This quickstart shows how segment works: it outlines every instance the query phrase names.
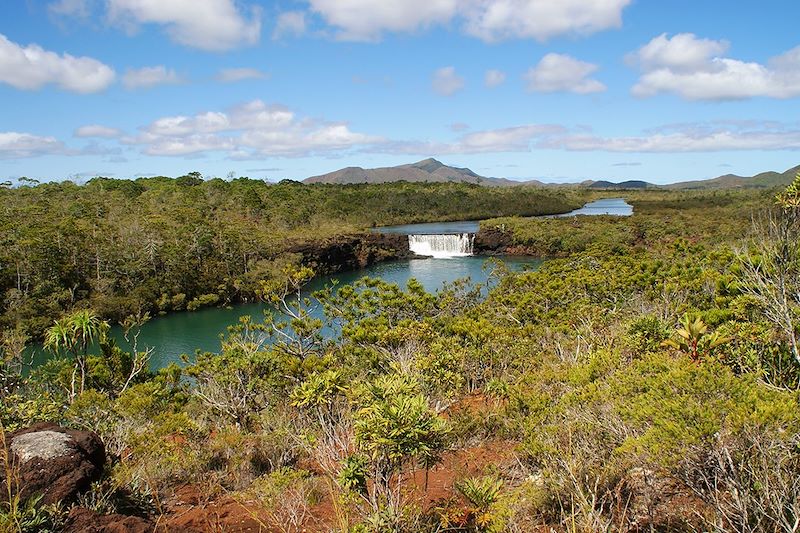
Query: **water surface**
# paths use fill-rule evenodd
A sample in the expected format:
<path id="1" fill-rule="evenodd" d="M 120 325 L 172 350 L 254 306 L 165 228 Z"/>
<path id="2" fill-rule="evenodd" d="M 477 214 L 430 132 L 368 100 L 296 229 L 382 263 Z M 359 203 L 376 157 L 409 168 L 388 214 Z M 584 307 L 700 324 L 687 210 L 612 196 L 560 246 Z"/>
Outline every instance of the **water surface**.
<path id="1" fill-rule="evenodd" d="M 454 221 L 452 222 L 441 222 L 387 226 L 372 228 L 375 233 L 415 235 L 448 234 L 478 233 L 480 221 Z M 605 215 L 628 216 L 633 215 L 633 207 L 622 198 L 605 198 L 586 203 L 583 207 L 566 213 L 554 215 L 545 215 L 530 218 L 542 218 L 565 217 L 582 215 L 587 216 Z"/>
<path id="2" fill-rule="evenodd" d="M 220 347 L 220 335 L 226 332 L 228 326 L 237 323 L 240 316 L 249 315 L 255 320 L 261 320 L 268 308 L 260 303 L 235 305 L 229 308 L 207 308 L 192 312 L 178 312 L 155 318 L 143 327 L 138 340 L 140 351 L 145 346 L 154 348 L 150 366 L 154 369 L 161 368 L 173 362 L 181 363 L 181 354 L 193 355 L 196 350 L 218 352 Z M 470 256 L 445 259 L 417 259 L 380 263 L 367 268 L 318 277 L 310 282 L 304 292 L 308 294 L 322 288 L 336 279 L 340 285 L 349 284 L 366 276 L 373 277 L 405 287 L 409 279 L 416 278 L 430 293 L 438 290 L 446 283 L 469 277 L 473 283 L 486 283 L 489 273 L 484 267 L 485 257 Z M 513 270 L 536 269 L 542 260 L 528 257 L 508 257 L 503 259 L 506 265 Z M 114 327 L 111 334 L 126 351 L 130 351 L 119 327 Z M 50 356 L 38 347 L 34 360 L 40 364 Z"/>

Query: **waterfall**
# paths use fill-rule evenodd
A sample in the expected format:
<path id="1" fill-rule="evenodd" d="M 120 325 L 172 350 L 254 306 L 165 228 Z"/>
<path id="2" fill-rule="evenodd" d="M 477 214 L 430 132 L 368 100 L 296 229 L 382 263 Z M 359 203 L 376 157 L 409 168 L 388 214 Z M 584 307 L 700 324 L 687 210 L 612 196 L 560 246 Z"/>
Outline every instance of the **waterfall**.
<path id="1" fill-rule="evenodd" d="M 459 234 L 408 235 L 410 251 L 418 255 L 442 258 L 469 256 L 473 254 L 473 246 L 474 234 L 466 233 Z"/>

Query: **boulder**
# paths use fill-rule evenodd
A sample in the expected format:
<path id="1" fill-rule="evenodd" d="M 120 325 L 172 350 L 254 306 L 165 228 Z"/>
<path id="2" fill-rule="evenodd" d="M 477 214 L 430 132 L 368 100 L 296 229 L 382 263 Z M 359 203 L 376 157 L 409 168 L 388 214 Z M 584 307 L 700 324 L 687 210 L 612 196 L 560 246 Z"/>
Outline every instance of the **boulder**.
<path id="1" fill-rule="evenodd" d="M 99 437 L 94 433 L 67 429 L 51 423 L 41 423 L 6 435 L 6 442 L 15 475 L 18 479 L 17 487 L 21 498 L 26 499 L 38 494 L 42 494 L 42 503 L 51 504 L 63 501 L 74 501 L 79 494 L 89 489 L 92 482 L 100 478 L 105 460 L 105 449 Z M 0 486 L 5 486 L 6 473 L 3 469 L 0 473 Z"/>
<path id="2" fill-rule="evenodd" d="M 482 227 L 476 234 L 473 244 L 474 253 L 481 255 L 494 255 L 503 254 L 507 252 L 509 248 L 513 246 L 513 238 L 510 232 L 507 232 L 504 227 L 496 227 L 492 228 Z"/>
<path id="3" fill-rule="evenodd" d="M 88 509 L 80 507 L 75 507 L 70 512 L 62 533 L 152 533 L 155 529 L 154 524 L 145 518 L 115 514 L 109 515 L 101 515 Z"/>

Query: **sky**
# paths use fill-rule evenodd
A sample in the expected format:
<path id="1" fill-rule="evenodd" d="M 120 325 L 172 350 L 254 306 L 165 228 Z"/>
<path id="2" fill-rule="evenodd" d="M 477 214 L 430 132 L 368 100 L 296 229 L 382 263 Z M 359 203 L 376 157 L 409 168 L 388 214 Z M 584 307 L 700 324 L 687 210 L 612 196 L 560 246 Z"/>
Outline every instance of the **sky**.
<path id="1" fill-rule="evenodd" d="M 638 179 L 661 183 L 787 169 L 800 163 L 800 1 L 788 0 L 286 0 L 3 0 L 0 4 L 0 181 L 27 178 L 83 182 L 96 176 L 127 178 L 155 175 L 179 176 L 196 170 L 207 177 L 299 180 L 352 165 L 369 168 L 409 163 L 429 157 L 488 176 L 559 182 Z"/>

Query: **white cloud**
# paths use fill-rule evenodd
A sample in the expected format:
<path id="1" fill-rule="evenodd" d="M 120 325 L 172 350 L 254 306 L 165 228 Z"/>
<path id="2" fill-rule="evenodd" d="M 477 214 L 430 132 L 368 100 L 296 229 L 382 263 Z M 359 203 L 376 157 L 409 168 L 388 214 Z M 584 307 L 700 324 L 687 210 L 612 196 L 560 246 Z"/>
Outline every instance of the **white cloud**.
<path id="1" fill-rule="evenodd" d="M 622 23 L 622 12 L 632 0 L 382 0 L 308 0 L 313 10 L 324 18 L 326 22 L 339 29 L 338 38 L 348 40 L 374 41 L 379 39 L 384 32 L 410 32 L 432 25 L 450 23 L 455 20 L 460 22 L 465 32 L 488 42 L 515 38 L 545 40 L 563 34 L 589 34 L 608 29 L 621 27 Z"/>
<path id="2" fill-rule="evenodd" d="M 216 80 L 226 83 L 257 79 L 264 79 L 268 77 L 266 73 L 254 68 L 227 68 L 219 71 L 215 77 Z"/>
<path id="3" fill-rule="evenodd" d="M 384 32 L 410 32 L 429 25 L 448 22 L 456 13 L 460 0 L 309 0 L 312 10 L 320 15 L 331 25 L 339 29 L 337 37 L 342 40 L 365 41 L 374 41 L 379 39 Z"/>
<path id="4" fill-rule="evenodd" d="M 381 138 L 351 131 L 348 125 L 342 122 L 328 122 L 307 118 L 300 118 L 283 106 L 268 105 L 258 99 L 235 107 L 223 112 L 211 111 L 189 116 L 163 117 L 142 128 L 140 135 L 123 139 L 123 143 L 141 145 L 147 155 L 180 156 L 213 151 L 227 152 L 230 158 L 247 159 L 268 156 L 282 156 L 291 157 L 315 154 L 323 154 L 350 149 L 358 146 L 384 142 Z"/>
<path id="5" fill-rule="evenodd" d="M 597 151 L 631 153 L 661 153 L 771 150 L 800 150 L 800 130 L 795 127 L 770 123 L 721 121 L 710 123 L 685 124 L 660 128 L 648 135 L 620 137 L 604 137 L 592 134 L 570 134 L 544 140 L 538 146 L 542 148 L 581 151 Z"/>
<path id="6" fill-rule="evenodd" d="M 122 131 L 118 129 L 96 124 L 92 124 L 79 127 L 75 130 L 74 135 L 75 137 L 88 138 L 117 138 L 122 136 Z"/>
<path id="7" fill-rule="evenodd" d="M 493 88 L 498 86 L 504 83 L 506 79 L 506 75 L 503 71 L 491 69 L 486 71 L 484 81 L 486 87 Z"/>
<path id="8" fill-rule="evenodd" d="M 559 35 L 570 34 L 586 35 L 622 26 L 622 12 L 633 0 L 461 0 L 467 15 L 466 32 L 490 43 L 511 38 L 533 39 L 544 41 Z"/>
<path id="9" fill-rule="evenodd" d="M 62 142 L 53 137 L 46 137 L 38 136 L 26 133 L 12 132 L 0 132 L 0 159 L 13 159 L 33 157 L 43 155 L 65 153 L 65 148 Z"/>
<path id="10" fill-rule="evenodd" d="M 669 39 L 665 33 L 653 39 L 634 54 L 629 56 L 629 60 L 639 63 L 646 70 L 652 70 L 660 68 L 668 68 L 675 71 L 692 71 L 704 68 L 712 57 L 718 56 L 727 51 L 729 44 L 725 41 L 718 41 L 707 39 L 698 39 L 694 34 L 688 33 L 678 34 Z"/>
<path id="11" fill-rule="evenodd" d="M 643 72 L 632 92 L 635 96 L 647 97 L 662 93 L 674 93 L 687 100 L 732 100 L 756 97 L 789 98 L 800 96 L 800 46 L 769 60 L 766 65 L 754 62 L 748 62 L 719 56 L 728 50 L 728 42 L 700 39 L 692 34 L 678 34 L 672 37 L 662 34 L 629 56 L 629 60 L 639 65 Z"/>
<path id="12" fill-rule="evenodd" d="M 306 31 L 306 22 L 305 13 L 301 11 L 292 11 L 282 13 L 278 16 L 272 36 L 272 40 L 278 40 L 285 37 L 295 37 L 303 35 Z"/>
<path id="13" fill-rule="evenodd" d="M 103 6 L 106 18 L 110 23 L 130 31 L 135 31 L 140 25 L 153 24 L 163 26 L 172 40 L 184 45 L 210 51 L 224 51 L 243 46 L 256 44 L 260 38 L 261 24 L 261 8 L 254 6 L 249 8 L 241 7 L 242 3 L 236 0 L 96 0 Z M 50 4 L 50 13 L 57 15 L 67 15 L 88 18 L 94 3 L 80 0 L 58 0 Z"/>
<path id="14" fill-rule="evenodd" d="M 526 152 L 531 150 L 532 143 L 567 131 L 563 126 L 547 124 L 533 124 L 472 132 L 461 136 L 453 142 L 429 142 L 407 141 L 391 142 L 376 146 L 373 151 L 382 153 L 405 154 L 437 154 L 441 155 L 510 152 Z"/>
<path id="15" fill-rule="evenodd" d="M 145 67 L 137 69 L 128 69 L 123 77 L 123 84 L 128 89 L 135 89 L 150 88 L 159 85 L 179 84 L 183 81 L 179 75 L 172 69 L 168 69 L 164 66 L 155 66 L 151 67 Z"/>
<path id="16" fill-rule="evenodd" d="M 689 123 L 663 126 L 637 136 L 607 137 L 593 133 L 585 128 L 570 128 L 555 124 L 531 124 L 472 132 L 462 135 L 452 142 L 393 141 L 371 147 L 372 152 L 411 155 L 437 154 L 441 155 L 513 152 L 526 152 L 537 150 L 593 151 L 615 153 L 663 153 L 800 150 L 800 124 L 788 124 L 760 121 L 734 121 L 728 120 L 705 123 Z M 631 166 L 636 163 L 623 163 Z"/>
<path id="17" fill-rule="evenodd" d="M 23 47 L 7 39 L 4 35 L 0 34 L 0 81 L 21 90 L 35 90 L 49 84 L 55 84 L 68 91 L 87 94 L 104 90 L 114 81 L 115 74 L 112 68 L 95 59 L 87 57 L 75 57 L 65 53 L 61 55 L 44 49 L 34 44 Z"/>
<path id="18" fill-rule="evenodd" d="M 551 53 L 544 56 L 538 64 L 527 72 L 524 77 L 528 83 L 528 90 L 540 92 L 571 92 L 581 94 L 601 92 L 605 90 L 606 86 L 600 82 L 588 77 L 599 69 L 596 65 L 578 60 L 567 55 Z"/>
<path id="19" fill-rule="evenodd" d="M 435 92 L 443 96 L 450 96 L 463 89 L 465 84 L 464 79 L 456 73 L 455 68 L 451 66 L 447 66 L 436 70 L 433 75 L 432 82 L 432 87 Z"/>

